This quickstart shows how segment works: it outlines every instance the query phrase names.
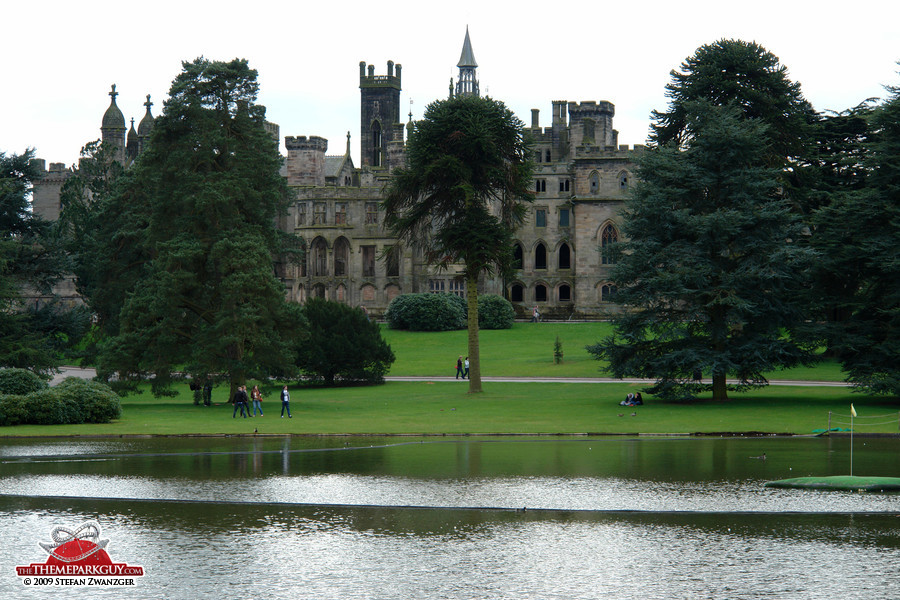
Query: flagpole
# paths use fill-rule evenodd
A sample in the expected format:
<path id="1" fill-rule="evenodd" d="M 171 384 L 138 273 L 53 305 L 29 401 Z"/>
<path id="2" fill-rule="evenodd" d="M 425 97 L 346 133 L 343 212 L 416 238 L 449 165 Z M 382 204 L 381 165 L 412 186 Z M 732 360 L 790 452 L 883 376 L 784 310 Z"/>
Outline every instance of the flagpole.
<path id="1" fill-rule="evenodd" d="M 850 413 L 851 419 L 850 453 L 850 477 L 854 476 L 853 475 L 853 418 L 857 415 L 852 403 L 851 405 Z"/>

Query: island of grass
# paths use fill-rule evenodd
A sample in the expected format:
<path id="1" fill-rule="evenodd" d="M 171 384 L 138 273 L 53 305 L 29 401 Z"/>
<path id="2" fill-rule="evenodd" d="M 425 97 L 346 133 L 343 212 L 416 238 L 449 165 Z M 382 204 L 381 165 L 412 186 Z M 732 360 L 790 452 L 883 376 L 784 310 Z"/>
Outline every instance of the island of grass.
<path id="1" fill-rule="evenodd" d="M 900 477 L 852 476 L 831 476 L 815 477 L 811 476 L 786 479 L 766 482 L 764 487 L 782 488 L 853 491 L 900 491 Z"/>

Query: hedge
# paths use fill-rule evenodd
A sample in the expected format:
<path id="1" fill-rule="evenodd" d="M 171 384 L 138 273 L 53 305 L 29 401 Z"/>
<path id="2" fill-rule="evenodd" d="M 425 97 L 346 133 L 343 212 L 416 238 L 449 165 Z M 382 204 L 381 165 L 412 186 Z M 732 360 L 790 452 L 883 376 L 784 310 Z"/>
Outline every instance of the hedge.
<path id="1" fill-rule="evenodd" d="M 118 395 L 108 386 L 98 382 L 69 377 L 54 388 L 45 388 L 26 394 L 0 394 L 0 426 L 28 424 L 49 425 L 58 424 L 105 423 L 121 416 L 121 405 Z"/>
<path id="2" fill-rule="evenodd" d="M 31 371 L 19 368 L 2 368 L 0 371 L 0 394 L 12 394 L 23 395 L 45 389 L 49 386 L 46 381 L 38 375 Z"/>

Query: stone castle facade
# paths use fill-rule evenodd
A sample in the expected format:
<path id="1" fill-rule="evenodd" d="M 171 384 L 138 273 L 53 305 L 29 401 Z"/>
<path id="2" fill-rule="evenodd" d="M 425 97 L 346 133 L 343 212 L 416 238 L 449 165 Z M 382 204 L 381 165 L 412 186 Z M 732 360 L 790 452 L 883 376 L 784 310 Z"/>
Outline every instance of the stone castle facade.
<path id="1" fill-rule="evenodd" d="M 405 141 L 413 124 L 400 121 L 401 65 L 388 61 L 386 75 L 375 75 L 375 66 L 359 63 L 361 157 L 357 167 L 350 154 L 350 132 L 343 155 L 328 155 L 328 140 L 315 136 L 285 136 L 286 155 L 282 171 L 293 194 L 288 214 L 280 219 L 279 227 L 302 238 L 306 249 L 303 263 L 276 265 L 288 299 L 303 303 L 310 295 L 365 307 L 371 315 L 380 316 L 393 298 L 402 293 L 427 292 L 465 294 L 465 282 L 455 270 L 438 271 L 423 262 L 415 249 L 403 248 L 389 260 L 385 251 L 398 243 L 385 228 L 380 203 L 393 169 L 405 163 Z M 634 160 L 641 147 L 619 146 L 613 123 L 615 107 L 607 101 L 562 102 L 553 100 L 549 126 L 541 126 L 539 109 L 532 109 L 530 128 L 535 162 L 534 201 L 525 224 L 519 230 L 514 251 L 519 268 L 511 280 L 484 278 L 479 284 L 479 292 L 502 294 L 513 303 L 521 317 L 530 316 L 533 305 L 548 318 L 598 318 L 616 310 L 611 298 L 616 291 L 609 281 L 610 266 L 601 257 L 600 248 L 618 240 L 623 202 L 632 178 Z M 137 131 L 125 132 L 124 117 L 116 105 L 113 87 L 111 104 L 103 118 L 102 139 L 116 144 L 126 165 L 138 154 L 152 127 L 149 96 L 145 115 Z M 48 218 L 58 217 L 59 192 L 68 172 L 63 165 L 52 164 L 34 190 L 35 209 Z M 450 94 L 478 94 L 477 65 L 467 31 L 458 67 L 460 72 L 455 88 L 451 80 Z M 279 127 L 270 124 L 270 131 L 277 139 Z"/>

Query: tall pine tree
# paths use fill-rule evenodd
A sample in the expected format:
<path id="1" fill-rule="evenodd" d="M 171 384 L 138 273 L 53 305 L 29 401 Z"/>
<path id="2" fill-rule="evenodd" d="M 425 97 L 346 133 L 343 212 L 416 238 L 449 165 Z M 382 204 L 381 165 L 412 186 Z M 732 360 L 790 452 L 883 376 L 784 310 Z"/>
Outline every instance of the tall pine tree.
<path id="1" fill-rule="evenodd" d="M 128 202 L 147 227 L 138 234 L 132 228 L 135 223 L 120 222 L 119 236 L 137 235 L 135 257 L 122 255 L 125 262 L 138 258 L 139 278 L 120 310 L 118 332 L 101 354 L 102 371 L 127 382 L 152 374 L 155 393 L 166 393 L 174 370 L 183 370 L 202 381 L 214 373 L 225 373 L 233 388 L 251 375 L 282 374 L 293 366 L 293 337 L 300 331 L 299 313 L 286 303 L 283 286 L 274 275 L 273 259 L 283 248 L 274 220 L 286 203 L 286 185 L 279 173 L 281 161 L 276 142 L 265 129 L 265 108 L 255 103 L 258 91 L 257 74 L 244 60 L 218 62 L 199 59 L 185 65 L 182 73 L 174 80 L 161 117 L 156 118 L 149 145 L 109 199 L 118 206 Z"/>
<path id="2" fill-rule="evenodd" d="M 684 104 L 684 140 L 678 145 L 671 143 L 647 151 L 639 162 L 638 183 L 626 205 L 623 231 L 627 239 L 613 248 L 616 265 L 612 274 L 624 312 L 615 322 L 615 334 L 588 349 L 596 358 L 608 361 L 613 376 L 653 378 L 657 383 L 646 391 L 668 398 L 693 399 L 699 392 L 712 391 L 714 400 L 726 400 L 728 389 L 742 389 L 767 383 L 763 372 L 811 360 L 809 352 L 784 335 L 804 317 L 794 301 L 811 254 L 797 242 L 802 226 L 780 193 L 779 169 L 770 165 L 766 126 L 758 120 L 742 118 L 739 108 L 698 101 Z M 694 382 L 694 374 L 699 371 L 711 377 L 711 383 Z M 729 376 L 737 380 L 733 386 L 726 383 Z"/>

